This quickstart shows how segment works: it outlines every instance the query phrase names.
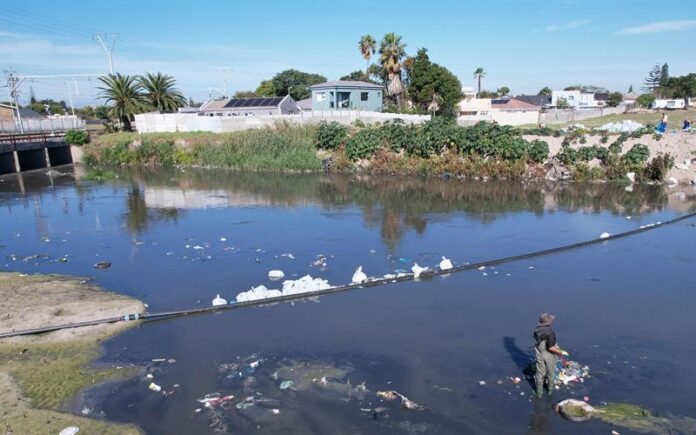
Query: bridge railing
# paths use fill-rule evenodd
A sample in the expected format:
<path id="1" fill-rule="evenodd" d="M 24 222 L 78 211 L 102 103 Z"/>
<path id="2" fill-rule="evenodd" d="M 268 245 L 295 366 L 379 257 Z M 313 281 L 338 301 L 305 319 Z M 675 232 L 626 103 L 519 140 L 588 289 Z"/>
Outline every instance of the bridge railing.
<path id="1" fill-rule="evenodd" d="M 66 133 L 62 131 L 61 132 L 39 133 L 11 134 L 0 134 L 0 144 L 7 146 L 7 145 L 11 145 L 14 152 L 17 148 L 17 144 L 30 142 L 34 143 L 39 142 L 44 144 L 44 146 L 48 146 L 49 142 L 62 141 Z"/>

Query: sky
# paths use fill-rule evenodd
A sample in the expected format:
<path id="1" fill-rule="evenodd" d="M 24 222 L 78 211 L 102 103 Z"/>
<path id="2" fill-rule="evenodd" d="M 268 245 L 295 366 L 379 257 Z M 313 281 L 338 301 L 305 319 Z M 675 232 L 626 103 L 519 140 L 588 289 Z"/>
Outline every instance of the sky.
<path id="1" fill-rule="evenodd" d="M 693 43 L 696 39 L 696 3 L 692 0 L 458 0 L 370 0 L 228 0 L 109 0 L 74 1 L 66 0 L 0 0 L 0 70 L 25 76 L 36 75 L 108 74 L 107 55 L 92 35 L 96 33 L 118 33 L 113 52 L 114 70 L 128 75 L 159 71 L 176 77 L 181 92 L 199 102 L 224 93 L 226 79 L 228 93 L 255 88 L 260 81 L 288 68 L 321 74 L 331 80 L 366 67 L 357 45 L 361 35 L 370 34 L 378 40 L 388 31 L 401 35 L 409 56 L 425 46 L 432 60 L 446 67 L 458 76 L 463 86 L 475 86 L 472 72 L 481 65 L 486 71 L 483 88 L 493 90 L 506 85 L 514 94 L 535 93 L 546 86 L 556 89 L 575 84 L 595 85 L 626 92 L 630 84 L 638 91 L 652 65 L 668 62 L 672 76 L 696 71 Z M 27 101 L 32 90 L 37 98 L 72 99 L 76 106 L 96 103 L 98 80 L 87 77 L 26 79 L 20 89 L 20 101 Z M 9 99 L 7 87 L 0 87 L 0 102 Z"/>

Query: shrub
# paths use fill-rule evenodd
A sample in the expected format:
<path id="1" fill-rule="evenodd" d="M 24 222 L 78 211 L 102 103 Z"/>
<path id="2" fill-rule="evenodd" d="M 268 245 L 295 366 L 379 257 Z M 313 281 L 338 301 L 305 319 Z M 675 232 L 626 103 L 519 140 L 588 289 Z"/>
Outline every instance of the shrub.
<path id="1" fill-rule="evenodd" d="M 655 157 L 647 163 L 641 172 L 642 178 L 644 179 L 656 181 L 662 181 L 674 165 L 674 158 L 668 153 L 663 155 L 661 154 Z"/>
<path id="2" fill-rule="evenodd" d="M 568 145 L 566 145 L 561 147 L 561 151 L 558 153 L 557 158 L 565 165 L 571 165 L 575 164 L 578 158 L 577 151 L 573 149 Z"/>
<path id="3" fill-rule="evenodd" d="M 336 122 L 332 122 L 328 123 L 323 120 L 319 125 L 316 135 L 316 146 L 320 149 L 324 149 L 331 150 L 336 149 L 339 145 L 344 144 L 348 134 L 348 129 L 344 126 Z"/>
<path id="4" fill-rule="evenodd" d="M 588 162 L 592 160 L 597 157 L 597 146 L 584 146 L 577 149 L 577 159 L 584 162 Z"/>
<path id="5" fill-rule="evenodd" d="M 647 146 L 642 144 L 635 144 L 627 153 L 622 156 L 623 161 L 627 163 L 629 166 L 634 167 L 642 166 L 648 159 L 650 155 L 649 150 Z"/>
<path id="6" fill-rule="evenodd" d="M 544 161 L 548 158 L 549 152 L 549 147 L 547 142 L 539 140 L 535 140 L 530 142 L 528 146 L 528 155 L 529 159 L 533 162 L 540 163 Z"/>
<path id="7" fill-rule="evenodd" d="M 378 129 L 374 128 L 367 128 L 359 131 L 352 136 L 347 142 L 345 148 L 348 157 L 353 160 L 370 157 L 376 150 L 380 148 L 381 142 L 381 136 Z"/>
<path id="8" fill-rule="evenodd" d="M 70 129 L 65 132 L 64 138 L 66 142 L 71 145 L 83 145 L 89 143 L 90 139 L 89 133 L 83 130 Z"/>

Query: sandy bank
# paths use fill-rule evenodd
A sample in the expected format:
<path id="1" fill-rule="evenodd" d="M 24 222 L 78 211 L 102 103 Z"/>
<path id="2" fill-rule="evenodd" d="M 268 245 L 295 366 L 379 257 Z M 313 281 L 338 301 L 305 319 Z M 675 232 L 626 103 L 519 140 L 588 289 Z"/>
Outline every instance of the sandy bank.
<path id="1" fill-rule="evenodd" d="M 113 368 L 95 368 L 90 365 L 100 354 L 101 341 L 136 323 L 132 322 L 62 330 L 38 336 L 18 337 L 0 340 L 0 427 L 8 427 L 8 433 L 21 434 L 55 434 L 67 426 L 79 426 L 80 433 L 119 434 L 140 434 L 138 427 L 117 424 L 80 417 L 64 412 L 67 402 L 84 388 L 98 383 L 129 376 L 130 372 Z M 105 291 L 78 278 L 55 275 L 38 275 L 22 276 L 16 273 L 0 273 L 0 332 L 31 328 L 144 312 L 144 305 L 137 300 Z"/>

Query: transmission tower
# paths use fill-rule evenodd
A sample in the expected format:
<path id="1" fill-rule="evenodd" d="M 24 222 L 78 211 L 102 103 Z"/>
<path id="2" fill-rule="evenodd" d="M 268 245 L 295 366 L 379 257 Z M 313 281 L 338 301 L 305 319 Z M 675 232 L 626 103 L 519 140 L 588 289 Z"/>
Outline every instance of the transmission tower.
<path id="1" fill-rule="evenodd" d="M 94 39 L 98 41 L 103 49 L 107 57 L 109 65 L 110 74 L 114 74 L 113 59 L 113 50 L 115 43 L 119 36 L 119 33 L 99 33 L 92 35 Z"/>

